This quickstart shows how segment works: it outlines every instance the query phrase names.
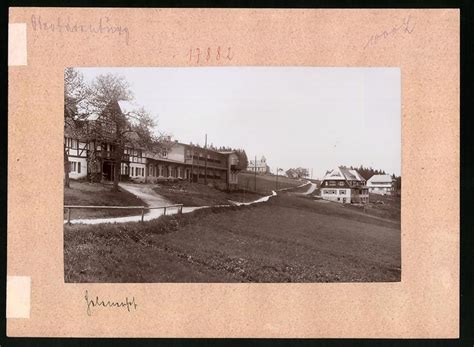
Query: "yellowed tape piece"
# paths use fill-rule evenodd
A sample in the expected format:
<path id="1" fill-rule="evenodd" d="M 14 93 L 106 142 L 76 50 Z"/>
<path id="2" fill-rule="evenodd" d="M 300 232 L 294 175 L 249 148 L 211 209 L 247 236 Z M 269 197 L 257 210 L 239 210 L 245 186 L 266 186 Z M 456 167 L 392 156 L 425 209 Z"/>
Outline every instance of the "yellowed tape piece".
<path id="1" fill-rule="evenodd" d="M 27 66 L 27 28 L 26 23 L 15 23 L 9 24 L 8 43 L 8 66 Z"/>
<path id="2" fill-rule="evenodd" d="M 6 314 L 6 318 L 30 318 L 30 309 L 31 287 L 31 277 L 25 276 L 7 276 L 7 293 Z"/>

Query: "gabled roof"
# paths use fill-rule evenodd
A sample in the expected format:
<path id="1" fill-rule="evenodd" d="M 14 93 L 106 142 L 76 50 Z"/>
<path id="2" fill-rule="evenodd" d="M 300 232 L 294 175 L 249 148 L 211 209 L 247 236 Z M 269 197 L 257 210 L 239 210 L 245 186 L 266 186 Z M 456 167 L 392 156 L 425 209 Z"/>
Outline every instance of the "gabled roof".
<path id="1" fill-rule="evenodd" d="M 141 107 L 137 104 L 129 101 L 119 100 L 117 102 L 122 112 L 122 113 L 126 114 L 135 111 Z"/>
<path id="2" fill-rule="evenodd" d="M 327 171 L 323 179 L 323 180 L 327 179 L 336 180 L 346 180 L 346 179 L 339 167 L 338 168 L 331 170 Z"/>
<path id="3" fill-rule="evenodd" d="M 336 180 L 365 181 L 361 175 L 354 169 L 349 169 L 345 167 L 341 166 L 337 168 L 326 172 L 325 177 L 324 175 L 323 180 Z"/>
<path id="4" fill-rule="evenodd" d="M 390 175 L 386 174 L 384 175 L 374 175 L 367 181 L 370 182 L 388 183 L 392 183 L 393 179 Z"/>
<path id="5" fill-rule="evenodd" d="M 359 181 L 365 181 L 365 179 L 361 176 L 357 170 L 353 169 L 349 170 L 355 175 L 353 176 L 356 176 Z"/>

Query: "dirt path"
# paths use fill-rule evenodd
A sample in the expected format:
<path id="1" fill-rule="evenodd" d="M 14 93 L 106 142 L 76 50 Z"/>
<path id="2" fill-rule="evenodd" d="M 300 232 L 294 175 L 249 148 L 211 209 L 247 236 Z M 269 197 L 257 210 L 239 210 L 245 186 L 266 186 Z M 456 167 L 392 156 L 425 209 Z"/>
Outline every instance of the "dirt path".
<path id="1" fill-rule="evenodd" d="M 149 206 L 155 206 L 172 205 L 173 203 L 165 198 L 159 195 L 152 189 L 150 185 L 125 183 L 120 183 L 120 187 L 136 196 L 143 201 Z"/>
<path id="2" fill-rule="evenodd" d="M 310 182 L 310 186 L 308 190 L 305 192 L 301 194 L 305 195 L 309 195 L 311 194 L 316 190 L 317 186 L 315 183 Z"/>
<path id="3" fill-rule="evenodd" d="M 172 205 L 174 204 L 155 192 L 150 185 L 140 184 L 120 183 L 121 188 L 133 194 L 146 203 L 150 207 Z M 120 223 L 137 222 L 141 221 L 141 215 L 136 216 L 118 217 L 108 218 L 86 219 L 74 219 L 69 222 L 72 224 L 91 224 L 114 223 Z M 189 213 L 199 209 L 214 207 L 246 206 L 249 205 L 268 201 L 270 197 L 278 195 L 273 190 L 272 195 L 263 197 L 251 202 L 243 203 L 231 201 L 231 204 L 227 205 L 208 206 L 186 207 L 181 208 L 183 213 Z M 150 209 L 144 215 L 144 221 L 148 221 L 159 218 L 164 213 L 163 209 Z M 179 213 L 179 207 L 169 207 L 166 211 L 167 216 Z M 67 221 L 64 222 L 66 225 Z"/>
<path id="4" fill-rule="evenodd" d="M 309 181 L 295 187 L 286 188 L 278 190 L 279 191 L 285 191 L 290 190 L 290 194 L 299 195 L 309 195 L 313 193 L 317 188 L 317 186 L 316 184 Z M 306 186 L 309 185 L 309 187 L 307 191 L 303 192 L 291 192 L 291 190 L 298 189 Z"/>

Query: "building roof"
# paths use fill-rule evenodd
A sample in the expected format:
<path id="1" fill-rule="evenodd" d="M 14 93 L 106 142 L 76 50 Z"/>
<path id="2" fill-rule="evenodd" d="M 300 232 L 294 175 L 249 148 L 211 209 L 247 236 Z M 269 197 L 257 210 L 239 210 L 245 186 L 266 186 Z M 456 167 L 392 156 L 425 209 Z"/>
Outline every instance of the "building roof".
<path id="1" fill-rule="evenodd" d="M 117 102 L 123 114 L 129 113 L 135 111 L 141 107 L 137 104 L 129 101 L 119 100 Z"/>
<path id="2" fill-rule="evenodd" d="M 350 171 L 355 177 L 356 175 L 357 180 L 361 181 L 365 181 L 365 178 L 362 177 L 357 170 L 353 169 L 350 170 Z"/>
<path id="3" fill-rule="evenodd" d="M 361 175 L 354 169 L 349 169 L 345 167 L 341 166 L 335 169 L 327 171 L 324 177 L 323 176 L 323 180 L 336 180 L 365 181 Z"/>
<path id="4" fill-rule="evenodd" d="M 371 183 L 373 182 L 382 183 L 392 183 L 393 179 L 390 175 L 386 174 L 384 175 L 374 175 L 367 181 Z"/>

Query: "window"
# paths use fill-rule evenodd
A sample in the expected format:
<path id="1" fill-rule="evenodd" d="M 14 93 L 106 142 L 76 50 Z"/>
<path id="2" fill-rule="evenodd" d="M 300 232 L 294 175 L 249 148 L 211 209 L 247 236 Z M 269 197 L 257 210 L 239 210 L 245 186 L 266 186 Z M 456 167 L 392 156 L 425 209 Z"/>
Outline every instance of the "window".
<path id="1" fill-rule="evenodd" d="M 79 161 L 77 164 L 77 169 L 78 171 L 76 172 L 81 173 L 81 164 Z"/>
<path id="2" fill-rule="evenodd" d="M 70 161 L 72 162 L 69 162 L 69 172 L 76 172 L 77 168 L 77 165 L 78 163 L 74 161 Z M 80 174 L 80 171 L 79 172 Z"/>
<path id="3" fill-rule="evenodd" d="M 326 180 L 325 185 L 326 186 L 328 186 L 328 182 Z"/>
<path id="4" fill-rule="evenodd" d="M 324 195 L 325 194 L 329 194 L 327 195 L 332 194 L 337 194 L 337 191 L 335 190 L 330 189 L 332 190 L 323 190 Z"/>
<path id="5" fill-rule="evenodd" d="M 329 186 L 336 186 L 336 182 L 332 181 L 330 181 L 329 184 Z"/>
<path id="6" fill-rule="evenodd" d="M 76 140 L 75 142 L 75 140 L 71 138 L 67 138 L 66 141 L 66 147 L 74 149 L 75 147 Z"/>
<path id="7" fill-rule="evenodd" d="M 339 194 L 341 195 L 345 195 L 346 193 L 346 191 L 344 190 L 339 190 Z"/>
<path id="8" fill-rule="evenodd" d="M 341 182 L 338 182 L 339 187 L 340 186 L 344 186 L 344 182 L 343 181 L 339 181 Z"/>
<path id="9" fill-rule="evenodd" d="M 134 176 L 134 167 L 132 167 L 131 170 L 131 176 Z"/>

